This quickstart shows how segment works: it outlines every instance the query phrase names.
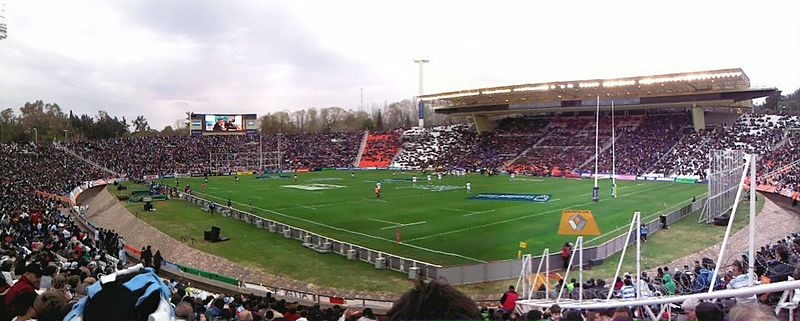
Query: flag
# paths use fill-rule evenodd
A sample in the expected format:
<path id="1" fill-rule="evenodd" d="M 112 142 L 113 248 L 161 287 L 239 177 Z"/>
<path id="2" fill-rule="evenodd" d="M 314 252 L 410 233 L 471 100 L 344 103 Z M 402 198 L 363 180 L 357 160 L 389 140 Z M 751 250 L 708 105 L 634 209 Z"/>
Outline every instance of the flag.
<path id="1" fill-rule="evenodd" d="M 520 241 L 519 244 L 519 248 L 522 249 L 527 249 L 528 246 L 527 242 Z"/>
<path id="2" fill-rule="evenodd" d="M 396 228 L 396 243 L 401 243 L 401 238 L 400 225 L 397 225 Z"/>

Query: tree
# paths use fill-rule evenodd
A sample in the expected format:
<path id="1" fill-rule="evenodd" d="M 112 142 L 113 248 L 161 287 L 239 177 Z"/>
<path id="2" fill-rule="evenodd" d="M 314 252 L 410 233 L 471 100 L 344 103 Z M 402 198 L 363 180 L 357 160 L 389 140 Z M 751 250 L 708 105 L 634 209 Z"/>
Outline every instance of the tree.
<path id="1" fill-rule="evenodd" d="M 379 109 L 378 108 L 375 124 L 375 129 L 379 130 L 377 131 L 382 131 L 384 127 L 383 123 L 384 124 L 382 115 L 382 111 Z"/>
<path id="2" fill-rule="evenodd" d="M 150 130 L 149 124 L 148 123 L 146 119 L 143 115 L 140 115 L 136 117 L 137 118 L 133 121 L 134 131 L 136 133 L 141 133 Z"/>

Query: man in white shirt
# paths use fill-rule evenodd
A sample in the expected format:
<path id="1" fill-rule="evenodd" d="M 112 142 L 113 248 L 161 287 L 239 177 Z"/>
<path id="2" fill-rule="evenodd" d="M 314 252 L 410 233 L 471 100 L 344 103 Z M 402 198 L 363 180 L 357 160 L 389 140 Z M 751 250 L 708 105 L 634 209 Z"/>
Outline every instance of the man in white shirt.
<path id="1" fill-rule="evenodd" d="M 727 289 L 736 289 L 740 288 L 749 287 L 750 285 L 749 275 L 745 271 L 744 265 L 741 261 L 735 260 L 732 265 L 732 273 L 734 278 L 729 281 L 727 285 Z M 751 295 L 749 296 L 735 297 L 737 303 L 756 303 L 756 295 Z"/>

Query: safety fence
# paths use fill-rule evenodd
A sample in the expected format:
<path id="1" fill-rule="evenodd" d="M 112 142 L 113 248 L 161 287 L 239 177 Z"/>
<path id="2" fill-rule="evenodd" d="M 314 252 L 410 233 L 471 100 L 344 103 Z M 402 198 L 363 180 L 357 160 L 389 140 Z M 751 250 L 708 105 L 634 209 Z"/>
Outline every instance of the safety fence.
<path id="1" fill-rule="evenodd" d="M 286 239 L 293 239 L 303 242 L 304 246 L 321 253 L 333 253 L 344 256 L 351 260 L 359 260 L 373 265 L 379 269 L 389 269 L 399 272 L 408 274 L 410 279 L 418 277 L 433 279 L 438 278 L 437 271 L 441 266 L 384 252 L 338 240 L 283 223 L 265 218 L 254 214 L 220 204 L 186 193 L 179 193 L 180 198 L 208 210 L 212 210 L 218 214 L 252 224 L 259 228 L 283 235 Z"/>

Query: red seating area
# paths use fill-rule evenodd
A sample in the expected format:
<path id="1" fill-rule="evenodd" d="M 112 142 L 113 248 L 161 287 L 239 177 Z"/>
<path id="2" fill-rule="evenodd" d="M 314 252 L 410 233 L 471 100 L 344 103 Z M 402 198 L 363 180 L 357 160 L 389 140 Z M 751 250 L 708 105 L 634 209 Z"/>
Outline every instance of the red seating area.
<path id="1" fill-rule="evenodd" d="M 368 168 L 373 167 L 384 168 L 389 167 L 393 159 L 400 151 L 402 146 L 401 135 L 399 132 L 387 132 L 385 133 L 373 134 L 368 136 L 366 145 L 359 164 L 359 168 Z"/>

